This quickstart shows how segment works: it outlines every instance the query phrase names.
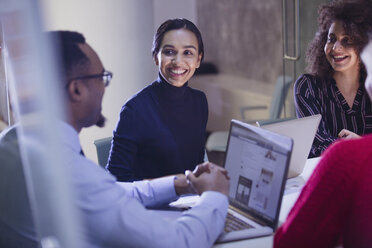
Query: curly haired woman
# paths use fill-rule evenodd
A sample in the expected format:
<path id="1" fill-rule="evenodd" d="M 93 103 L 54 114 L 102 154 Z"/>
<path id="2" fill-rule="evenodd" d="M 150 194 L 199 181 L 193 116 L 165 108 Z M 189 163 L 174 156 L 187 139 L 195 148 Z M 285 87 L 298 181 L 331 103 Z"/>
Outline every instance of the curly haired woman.
<path id="1" fill-rule="evenodd" d="M 372 133 L 372 106 L 363 84 L 366 77 L 366 70 L 360 58 L 360 53 L 368 42 L 367 30 L 370 24 L 371 8 L 371 1 L 367 0 L 357 1 L 333 1 L 329 4 L 320 7 L 318 21 L 318 31 L 309 46 L 307 52 L 308 74 L 300 75 L 295 84 L 294 94 L 297 118 L 318 114 L 321 114 L 322 118 L 310 152 L 309 157 L 316 157 L 321 155 L 327 148 L 331 144 L 339 138 L 355 138 L 368 133 Z"/>
<path id="2" fill-rule="evenodd" d="M 305 186 L 283 225 L 277 230 L 274 240 L 274 248 L 290 248 L 294 247 L 309 248 L 328 248 L 333 247 L 356 248 L 372 248 L 372 179 L 372 133 L 359 139 L 340 140 L 331 145 L 324 154 Z M 368 73 L 365 84 L 368 94 L 372 99 L 372 32 L 371 40 L 363 51 L 361 56 L 366 66 Z"/>

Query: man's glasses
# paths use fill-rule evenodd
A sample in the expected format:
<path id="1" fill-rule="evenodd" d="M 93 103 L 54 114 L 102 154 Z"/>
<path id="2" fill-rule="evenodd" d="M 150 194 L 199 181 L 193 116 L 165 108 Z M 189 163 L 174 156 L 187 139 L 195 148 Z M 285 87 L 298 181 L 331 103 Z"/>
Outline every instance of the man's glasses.
<path id="1" fill-rule="evenodd" d="M 102 78 L 103 82 L 104 82 L 104 86 L 107 87 L 109 84 L 113 76 L 113 73 L 109 71 L 104 71 L 103 73 L 90 75 L 81 76 L 73 78 L 72 78 L 68 81 L 76 80 L 91 79 L 98 78 Z"/>

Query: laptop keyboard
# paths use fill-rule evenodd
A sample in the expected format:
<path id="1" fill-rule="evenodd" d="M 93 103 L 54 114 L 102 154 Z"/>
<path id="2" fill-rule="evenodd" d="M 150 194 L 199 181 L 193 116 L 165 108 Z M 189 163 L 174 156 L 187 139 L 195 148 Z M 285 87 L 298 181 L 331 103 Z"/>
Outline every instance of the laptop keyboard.
<path id="1" fill-rule="evenodd" d="M 226 232 L 228 232 L 240 230 L 254 228 L 253 226 L 247 223 L 240 219 L 229 213 L 227 214 L 224 230 Z"/>

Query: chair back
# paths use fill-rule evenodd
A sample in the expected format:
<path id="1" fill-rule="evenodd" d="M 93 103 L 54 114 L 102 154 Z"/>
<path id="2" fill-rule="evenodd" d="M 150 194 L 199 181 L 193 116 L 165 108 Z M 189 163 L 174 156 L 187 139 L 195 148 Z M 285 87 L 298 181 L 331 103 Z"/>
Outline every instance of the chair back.
<path id="1" fill-rule="evenodd" d="M 277 80 L 274 92 L 269 111 L 269 119 L 276 119 L 280 118 L 281 112 L 283 108 L 287 94 L 291 84 L 293 81 L 291 77 L 287 76 L 279 76 Z"/>
<path id="2" fill-rule="evenodd" d="M 94 141 L 95 146 L 96 146 L 98 162 L 104 169 L 107 163 L 111 147 L 112 136 L 100 139 Z"/>
<path id="3" fill-rule="evenodd" d="M 206 149 L 208 152 L 213 151 L 225 152 L 226 150 L 229 132 L 227 131 L 215 131 L 217 132 L 212 132 L 207 139 L 206 144 Z"/>

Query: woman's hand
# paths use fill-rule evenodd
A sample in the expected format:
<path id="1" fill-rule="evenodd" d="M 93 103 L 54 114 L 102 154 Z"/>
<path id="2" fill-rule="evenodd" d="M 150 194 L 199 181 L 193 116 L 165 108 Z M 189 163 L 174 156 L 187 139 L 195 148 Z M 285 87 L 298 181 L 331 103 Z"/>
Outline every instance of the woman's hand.
<path id="1" fill-rule="evenodd" d="M 357 134 L 346 129 L 342 129 L 338 135 L 339 138 L 351 139 L 352 138 L 359 138 L 361 137 Z"/>

